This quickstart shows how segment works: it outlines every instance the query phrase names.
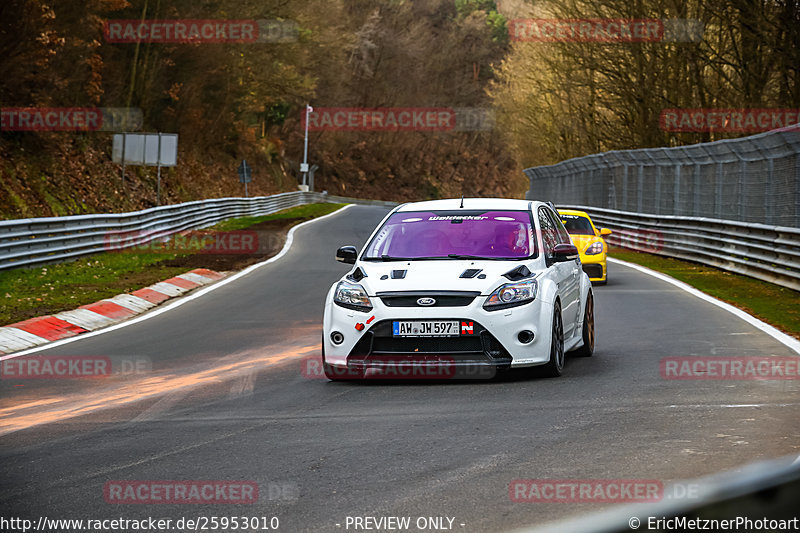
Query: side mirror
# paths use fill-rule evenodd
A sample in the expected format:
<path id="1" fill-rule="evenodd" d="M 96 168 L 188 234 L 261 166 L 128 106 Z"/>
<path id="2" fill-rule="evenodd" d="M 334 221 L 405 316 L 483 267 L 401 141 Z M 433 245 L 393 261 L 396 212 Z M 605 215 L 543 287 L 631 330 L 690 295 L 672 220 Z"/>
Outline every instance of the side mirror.
<path id="1" fill-rule="evenodd" d="M 572 260 L 577 259 L 579 254 L 578 250 L 576 246 L 572 244 L 559 244 L 554 247 L 554 250 L 552 260 L 554 263 L 559 262 L 564 262 Z"/>
<path id="2" fill-rule="evenodd" d="M 605 236 L 609 235 L 613 233 L 610 229 L 606 228 L 601 228 L 600 230 L 600 234 L 601 236 Z"/>
<path id="3" fill-rule="evenodd" d="M 336 261 L 348 264 L 353 264 L 356 262 L 357 254 L 357 249 L 353 246 L 343 246 L 338 249 L 336 253 Z"/>

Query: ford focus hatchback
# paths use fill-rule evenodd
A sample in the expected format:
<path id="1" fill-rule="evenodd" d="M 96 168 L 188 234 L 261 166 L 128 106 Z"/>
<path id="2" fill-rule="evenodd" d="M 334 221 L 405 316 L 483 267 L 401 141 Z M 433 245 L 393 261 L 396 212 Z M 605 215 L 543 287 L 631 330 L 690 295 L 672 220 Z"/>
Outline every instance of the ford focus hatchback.
<path id="1" fill-rule="evenodd" d="M 376 228 L 360 252 L 350 245 L 338 249 L 336 260 L 353 265 L 353 269 L 330 288 L 325 305 L 323 331 L 323 363 L 328 379 L 396 378 L 469 378 L 492 377 L 498 370 L 538 366 L 545 375 L 558 376 L 563 372 L 566 351 L 588 356 L 594 349 L 594 316 L 591 283 L 581 267 L 579 253 L 551 204 L 522 200 L 498 199 L 456 199 L 403 204 L 390 212 Z"/>

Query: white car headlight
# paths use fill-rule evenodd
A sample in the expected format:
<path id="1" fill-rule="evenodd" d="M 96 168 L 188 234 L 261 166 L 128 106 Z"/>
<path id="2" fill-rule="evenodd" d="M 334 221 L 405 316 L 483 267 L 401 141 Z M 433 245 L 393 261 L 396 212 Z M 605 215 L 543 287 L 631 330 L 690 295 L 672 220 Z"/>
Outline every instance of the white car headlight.
<path id="1" fill-rule="evenodd" d="M 371 310 L 372 306 L 366 291 L 361 285 L 345 281 L 340 281 L 337 286 L 334 295 L 334 303 L 342 307 L 359 311 L 366 312 Z"/>
<path id="2" fill-rule="evenodd" d="M 585 253 L 587 255 L 595 255 L 599 254 L 603 252 L 603 243 L 599 241 L 592 243 L 586 250 Z"/>
<path id="3" fill-rule="evenodd" d="M 513 283 L 505 284 L 497 288 L 487 299 L 483 306 L 487 311 L 503 309 L 520 305 L 527 303 L 535 299 L 538 285 L 535 279 L 522 281 Z"/>

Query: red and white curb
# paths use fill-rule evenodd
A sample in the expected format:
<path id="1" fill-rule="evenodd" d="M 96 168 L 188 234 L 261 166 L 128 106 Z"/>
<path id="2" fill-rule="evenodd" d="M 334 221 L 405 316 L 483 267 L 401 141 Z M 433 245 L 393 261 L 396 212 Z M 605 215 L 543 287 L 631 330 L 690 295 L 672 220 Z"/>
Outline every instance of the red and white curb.
<path id="1" fill-rule="evenodd" d="M 225 275 L 208 269 L 197 269 L 166 280 L 128 294 L 121 294 L 95 303 L 82 306 L 77 309 L 63 312 L 50 316 L 37 317 L 0 328 L 0 355 L 7 354 L 99 329 L 119 322 L 146 311 L 169 299 L 201 286 L 207 285 L 225 277 Z"/>

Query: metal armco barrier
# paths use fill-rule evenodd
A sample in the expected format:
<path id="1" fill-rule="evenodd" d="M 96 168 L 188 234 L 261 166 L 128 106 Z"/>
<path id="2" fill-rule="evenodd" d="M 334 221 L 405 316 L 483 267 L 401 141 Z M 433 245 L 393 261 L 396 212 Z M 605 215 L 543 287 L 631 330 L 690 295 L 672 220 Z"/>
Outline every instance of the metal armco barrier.
<path id="1" fill-rule="evenodd" d="M 529 168 L 523 171 L 531 182 L 526 198 L 551 201 L 557 204 L 583 205 L 630 212 L 689 217 L 703 217 L 779 226 L 800 227 L 800 125 L 794 127 L 741 138 L 677 147 L 612 151 L 567 160 L 554 165 Z"/>
<path id="2" fill-rule="evenodd" d="M 305 204 L 327 202 L 392 206 L 396 203 L 355 199 L 310 192 L 291 192 L 266 197 L 213 199 L 159 207 L 128 213 L 36 218 L 0 221 L 0 270 L 62 261 L 91 254 L 141 245 L 182 231 L 206 227 L 223 220 L 247 216 L 258 216 Z"/>
<path id="3" fill-rule="evenodd" d="M 662 215 L 650 215 L 585 206 L 559 206 L 568 209 L 586 210 L 596 225 L 611 229 L 614 233 L 606 238 L 608 243 L 635 250 L 687 260 L 742 274 L 796 290 L 800 290 L 800 228 L 767 225 L 706 218 Z"/>

